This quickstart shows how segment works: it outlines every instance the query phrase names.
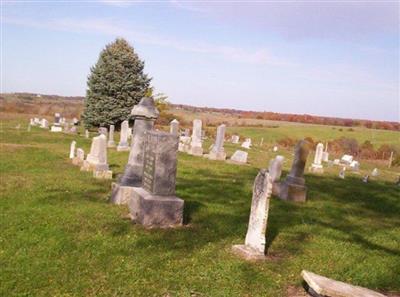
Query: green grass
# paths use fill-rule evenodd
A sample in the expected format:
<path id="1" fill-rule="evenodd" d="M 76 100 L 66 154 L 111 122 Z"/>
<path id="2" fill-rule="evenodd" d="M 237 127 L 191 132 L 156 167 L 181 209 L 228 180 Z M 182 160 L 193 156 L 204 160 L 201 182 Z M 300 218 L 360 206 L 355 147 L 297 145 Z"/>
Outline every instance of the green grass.
<path id="1" fill-rule="evenodd" d="M 268 260 L 261 263 L 249 263 L 235 257 L 230 250 L 233 244 L 243 243 L 247 227 L 251 198 L 252 184 L 259 168 L 267 166 L 269 159 L 275 155 L 268 148 L 256 147 L 250 151 L 250 165 L 240 166 L 179 154 L 177 184 L 177 195 L 185 200 L 185 227 L 167 230 L 146 230 L 126 219 L 127 207 L 111 205 L 107 201 L 110 194 L 111 181 L 95 180 L 88 172 L 82 172 L 68 160 L 69 146 L 72 140 L 77 140 L 77 146 L 89 151 L 90 141 L 81 136 L 52 133 L 35 127 L 27 133 L 25 123 L 19 131 L 14 128 L 17 122 L 28 122 L 9 118 L 3 121 L 0 132 L 1 144 L 0 168 L 1 172 L 0 188 L 1 192 L 0 296 L 286 296 L 287 286 L 301 287 L 300 271 L 305 269 L 344 281 L 382 291 L 400 292 L 400 189 L 393 184 L 399 168 L 381 169 L 382 175 L 368 184 L 361 183 L 361 175 L 348 174 L 345 180 L 337 178 L 338 168 L 329 168 L 322 177 L 307 173 L 308 201 L 300 205 L 272 198 L 267 231 Z M 121 174 L 129 153 L 109 150 L 109 162 L 114 173 Z M 286 174 L 291 162 L 291 151 L 279 151 L 288 158 L 284 167 Z M 246 128 L 250 136 L 263 133 L 256 128 Z M 228 155 L 240 146 L 226 144 Z M 375 165 L 362 163 L 366 171 Z M 378 138 L 385 142 L 385 130 Z M 265 136 L 274 128 L 265 128 Z"/>

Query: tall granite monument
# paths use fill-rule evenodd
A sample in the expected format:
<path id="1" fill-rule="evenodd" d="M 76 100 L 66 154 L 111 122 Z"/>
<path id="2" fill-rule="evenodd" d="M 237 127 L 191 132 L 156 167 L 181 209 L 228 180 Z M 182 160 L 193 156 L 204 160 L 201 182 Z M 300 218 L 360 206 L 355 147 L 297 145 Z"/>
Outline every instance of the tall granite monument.
<path id="1" fill-rule="evenodd" d="M 280 199 L 285 200 L 301 202 L 306 202 L 306 189 L 304 175 L 304 170 L 309 152 L 309 147 L 308 141 L 302 140 L 297 143 L 295 148 L 295 152 L 292 167 L 290 172 L 280 186 L 279 195 Z"/>
<path id="2" fill-rule="evenodd" d="M 146 133 L 147 140 L 145 148 L 142 185 L 138 188 L 134 188 L 132 192 L 132 196 L 128 203 L 132 220 L 148 228 L 156 227 L 163 228 L 178 226 L 182 224 L 183 220 L 183 211 L 184 201 L 175 196 L 175 190 L 177 162 L 178 136 L 172 134 L 159 131 L 151 131 Z"/>
<path id="3" fill-rule="evenodd" d="M 123 174 L 117 183 L 113 184 L 113 188 L 112 192 L 111 201 L 116 204 L 126 204 L 130 198 L 134 186 L 135 187 L 140 187 L 142 182 L 143 168 L 144 147 L 146 139 L 146 132 L 152 131 L 155 120 L 159 117 L 159 112 L 155 106 L 153 98 L 144 96 L 138 104 L 134 106 L 131 113 L 134 123 L 129 158 Z"/>
<path id="4" fill-rule="evenodd" d="M 272 180 L 267 170 L 261 169 L 254 181 L 253 189 L 253 193 L 249 223 L 244 245 L 234 245 L 233 250 L 235 253 L 247 260 L 261 260 L 265 259 L 265 253 L 266 233 L 270 200 L 272 191 Z"/>

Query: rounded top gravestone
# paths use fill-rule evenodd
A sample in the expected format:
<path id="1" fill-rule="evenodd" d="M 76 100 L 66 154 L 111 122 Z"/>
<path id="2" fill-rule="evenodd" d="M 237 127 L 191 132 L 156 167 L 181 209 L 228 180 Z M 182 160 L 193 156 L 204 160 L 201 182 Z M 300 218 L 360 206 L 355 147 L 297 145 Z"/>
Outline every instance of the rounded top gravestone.
<path id="1" fill-rule="evenodd" d="M 143 117 L 151 119 L 157 119 L 159 115 L 159 112 L 155 106 L 154 99 L 150 97 L 143 97 L 138 104 L 134 106 L 130 114 L 134 117 Z"/>

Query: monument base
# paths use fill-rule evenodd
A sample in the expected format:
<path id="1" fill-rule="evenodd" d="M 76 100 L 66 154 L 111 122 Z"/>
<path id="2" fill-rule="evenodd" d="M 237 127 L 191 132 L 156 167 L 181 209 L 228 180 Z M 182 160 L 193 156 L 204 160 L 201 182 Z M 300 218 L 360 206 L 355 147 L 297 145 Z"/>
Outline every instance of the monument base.
<path id="1" fill-rule="evenodd" d="M 154 195 L 141 188 L 134 188 L 132 197 L 128 203 L 131 217 L 133 221 L 142 225 L 147 228 L 166 228 L 180 226 L 183 222 L 183 213 L 184 201 L 176 196 L 162 196 Z"/>
<path id="2" fill-rule="evenodd" d="M 117 183 L 112 183 L 112 192 L 110 200 L 111 203 L 119 205 L 128 204 L 133 194 L 134 189 L 137 189 L 137 187 L 127 186 L 123 186 Z"/>
<path id="3" fill-rule="evenodd" d="M 312 164 L 309 168 L 309 170 L 313 173 L 322 174 L 324 173 L 324 169 L 322 165 L 314 164 Z"/>
<path id="4" fill-rule="evenodd" d="M 246 260 L 251 261 L 261 261 L 266 259 L 266 256 L 258 251 L 247 245 L 233 245 L 232 248 L 233 253 Z"/>
<path id="5" fill-rule="evenodd" d="M 94 170 L 93 173 L 93 177 L 97 178 L 98 179 L 112 179 L 112 171 L 110 170 Z"/>
<path id="6" fill-rule="evenodd" d="M 306 190 L 307 188 L 303 185 L 293 184 L 287 182 L 287 181 L 283 181 L 285 182 L 281 183 L 280 188 L 279 198 L 283 200 L 299 202 L 305 202 L 306 200 Z"/>
<path id="7" fill-rule="evenodd" d="M 119 146 L 118 144 L 117 149 L 117 151 L 130 151 L 130 147 L 128 146 Z"/>
<path id="8" fill-rule="evenodd" d="M 211 151 L 208 156 L 209 159 L 212 160 L 225 160 L 226 158 L 226 153 L 224 152 L 215 152 Z"/>
<path id="9" fill-rule="evenodd" d="M 192 155 L 197 156 L 201 156 L 203 155 L 203 151 L 202 147 L 191 147 L 189 151 L 189 154 Z"/>
<path id="10" fill-rule="evenodd" d="M 62 132 L 62 127 L 56 126 L 51 126 L 51 130 L 49 131 L 54 132 Z"/>
<path id="11" fill-rule="evenodd" d="M 84 160 L 81 169 L 81 171 L 108 171 L 109 169 L 108 164 L 97 164 L 91 163 L 86 160 Z"/>

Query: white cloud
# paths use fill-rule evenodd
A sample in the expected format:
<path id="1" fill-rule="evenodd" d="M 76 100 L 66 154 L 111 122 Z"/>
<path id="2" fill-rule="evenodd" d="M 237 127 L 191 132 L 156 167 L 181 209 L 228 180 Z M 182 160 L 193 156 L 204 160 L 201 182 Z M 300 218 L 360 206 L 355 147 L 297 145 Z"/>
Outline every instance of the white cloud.
<path id="1" fill-rule="evenodd" d="M 178 40 L 168 37 L 160 36 L 156 34 L 139 32 L 131 29 L 111 19 L 101 19 L 97 18 L 87 19 L 75 19 L 71 18 L 55 19 L 44 21 L 40 21 L 16 18 L 5 18 L 1 21 L 4 23 L 29 27 L 44 28 L 52 30 L 57 30 L 77 32 L 82 32 L 115 36 L 119 36 L 145 44 L 172 48 L 180 51 L 207 54 L 213 54 L 221 56 L 226 59 L 233 61 L 245 63 L 269 65 L 282 66 L 291 65 L 283 59 L 276 57 L 264 48 L 253 49 L 251 50 L 233 46 L 218 45 L 214 44 L 196 41 Z"/>

